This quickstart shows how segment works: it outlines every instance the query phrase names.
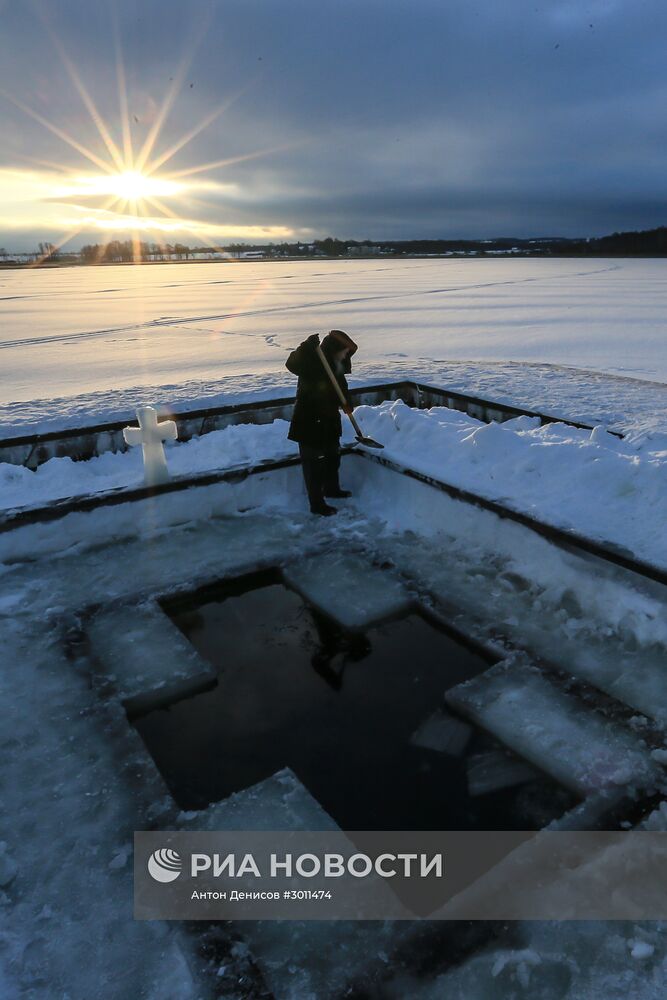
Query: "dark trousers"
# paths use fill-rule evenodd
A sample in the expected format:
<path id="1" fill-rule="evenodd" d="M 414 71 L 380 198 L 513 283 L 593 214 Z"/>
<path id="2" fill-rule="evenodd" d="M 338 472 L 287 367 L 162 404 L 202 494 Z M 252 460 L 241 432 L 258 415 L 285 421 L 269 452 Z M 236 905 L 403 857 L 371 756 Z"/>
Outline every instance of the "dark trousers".
<path id="1" fill-rule="evenodd" d="M 302 466 L 302 470 L 311 509 L 323 503 L 325 496 L 336 492 L 340 489 L 339 480 L 340 452 L 339 445 L 336 443 L 329 446 L 317 448 L 309 445 L 299 444 L 299 449 Z"/>

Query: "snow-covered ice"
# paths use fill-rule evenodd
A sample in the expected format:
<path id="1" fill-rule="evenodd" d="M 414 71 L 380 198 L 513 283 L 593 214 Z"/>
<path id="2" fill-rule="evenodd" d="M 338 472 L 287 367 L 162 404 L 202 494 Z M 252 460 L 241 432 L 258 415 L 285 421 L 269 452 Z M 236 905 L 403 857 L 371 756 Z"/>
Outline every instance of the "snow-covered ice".
<path id="1" fill-rule="evenodd" d="M 325 922 L 317 921 L 250 921 L 243 924 L 242 934 L 274 995 L 282 1000 L 301 1000 L 305 997 L 321 998 L 344 993 L 347 983 L 379 959 L 378 955 L 401 935 L 390 925 L 341 921 Z M 326 831 L 338 829 L 334 821 L 319 805 L 290 769 L 286 768 L 262 782 L 202 811 L 183 814 L 179 817 L 179 828 L 186 830 L 317 830 Z"/>
<path id="2" fill-rule="evenodd" d="M 375 622 L 408 611 L 412 598 L 395 576 L 378 567 L 369 564 L 366 556 L 347 552 L 339 553 L 335 552 L 317 555 L 286 567 L 284 573 L 286 581 L 314 605 L 332 617 L 346 629 L 365 628 Z M 354 534 L 348 541 L 354 543 Z"/>
<path id="3" fill-rule="evenodd" d="M 135 406 L 147 404 L 183 409 L 288 393 L 294 388 L 283 367 L 287 352 L 314 330 L 349 329 L 361 346 L 353 366 L 357 383 L 409 377 L 594 423 L 667 430 L 667 400 L 663 384 L 667 379 L 667 353 L 664 328 L 666 290 L 663 261 L 589 259 L 451 260 L 396 260 L 182 264 L 177 266 L 76 268 L 41 271 L 0 271 L 0 339 L 5 387 L 0 396 L 0 436 L 133 417 Z"/>
<path id="4" fill-rule="evenodd" d="M 93 702 L 87 678 L 67 659 L 57 622 L 45 613 L 47 605 L 41 601 L 41 611 L 33 617 L 25 607 L 2 620 L 4 670 L 0 674 L 0 691 L 4 707 L 15 706 L 0 738 L 3 766 L 3 794 L 2 839 L 7 843 L 5 861 L 17 869 L 2 891 L 0 979 L 3 997 L 47 998 L 59 995 L 80 999 L 102 995 L 107 1000 L 127 1000 L 128 995 L 177 1000 L 198 996 L 190 965 L 196 966 L 192 945 L 175 925 L 133 922 L 131 912 L 131 863 L 120 864 L 121 857 L 130 858 L 134 828 L 166 821 L 169 811 L 166 789 L 121 710 L 113 705 Z"/>
<path id="5" fill-rule="evenodd" d="M 490 947 L 468 957 L 444 974 L 427 983 L 399 972 L 386 987 L 385 996 L 390 1000 L 401 1000 L 408 996 L 417 1000 L 534 1000 L 624 1000 L 660 1000 L 664 995 L 666 964 L 664 944 L 665 923 L 635 924 L 623 921 L 609 922 L 564 921 L 558 922 L 533 922 L 517 926 L 515 947 Z M 654 952 L 643 960 L 632 958 L 631 951 L 638 940 L 654 947 Z"/>
<path id="6" fill-rule="evenodd" d="M 345 545 L 393 565 L 463 632 L 510 647 L 525 644 L 566 671 L 666 725 L 667 703 L 663 678 L 667 643 L 664 589 L 594 560 L 564 551 L 526 530 L 359 458 L 349 457 L 342 471 L 356 495 L 330 524 L 309 518 L 298 467 L 17 529 L 0 537 L 0 614 L 5 662 L 0 689 L 8 721 L 0 741 L 7 787 L 0 838 L 2 916 L 2 995 L 94 997 L 104 991 L 105 1000 L 195 1000 L 209 988 L 193 938 L 177 925 L 132 922 L 130 856 L 133 829 L 224 824 L 223 805 L 231 825 L 323 822 L 320 808 L 289 774 L 200 813 L 181 815 L 117 699 L 171 684 L 182 641 L 150 602 L 158 596 L 265 565 L 300 564 Z M 184 409 L 294 393 L 283 366 L 287 351 L 312 331 L 346 326 L 361 343 L 353 384 L 409 377 L 601 425 L 593 433 L 521 420 L 488 427 L 453 411 L 414 412 L 397 403 L 359 414 L 366 432 L 385 442 L 387 457 L 666 565 L 667 354 L 664 335 L 665 284 L 662 261 L 476 261 L 335 262 L 0 272 L 1 300 L 4 393 L 0 398 L 3 435 L 130 418 L 138 404 Z M 386 968 L 383 996 L 425 998 L 656 1000 L 664 994 L 666 960 L 664 924 L 528 924 L 441 974 L 420 976 L 391 950 L 400 942 L 392 928 L 256 927 L 250 947 L 280 1000 L 328 997 L 357 971 Z M 662 774 L 662 754 L 642 744 L 643 725 L 613 723 L 533 670 L 511 661 L 462 689 L 469 708 L 507 744 L 584 795 L 650 783 Z M 140 455 L 107 455 L 84 464 L 58 459 L 34 473 L 14 466 L 0 468 L 0 490 L 4 509 L 141 483 Z M 295 453 L 283 421 L 261 427 L 234 427 L 166 448 L 172 476 L 232 467 Z M 93 665 L 85 649 L 68 645 L 90 603 L 100 603 L 107 630 L 92 642 L 115 680 L 90 686 Z M 323 601 L 352 586 L 345 568 L 327 554 Z M 452 730 L 431 716 L 414 736 L 452 749 Z M 139 634 L 153 637 L 165 675 L 146 674 Z M 628 432 L 623 442 L 605 433 L 611 425 Z M 663 829 L 664 807 L 649 822 Z"/>
<path id="7" fill-rule="evenodd" d="M 0 841 L 6 843 L 7 884 L 3 891 L 3 915 L 12 919 L 2 930 L 2 960 L 8 996 L 70 996 L 76 1000 L 97 996 L 115 1000 L 144 995 L 148 1000 L 194 1000 L 203 995 L 202 965 L 192 939 L 176 925 L 132 921 L 132 878 L 130 858 L 133 830 L 173 825 L 177 811 L 138 734 L 131 728 L 117 699 L 90 682 L 94 667 L 85 651 L 68 651 L 68 638 L 81 629 L 80 612 L 92 603 L 126 602 L 108 624 L 128 633 L 95 638 L 97 648 L 108 654 L 120 688 L 133 683 L 133 668 L 145 675 L 148 691 L 160 682 L 154 671 L 147 677 L 147 652 L 133 644 L 133 625 L 143 614 L 138 604 L 149 594 L 163 593 L 221 575 L 241 573 L 264 559 L 275 564 L 289 552 L 293 558 L 318 546 L 317 534 L 303 533 L 304 516 L 287 525 L 282 517 L 265 513 L 212 517 L 210 500 L 202 507 L 179 501 L 178 528 L 145 533 L 153 515 L 148 506 L 132 505 L 114 525 L 90 515 L 53 526 L 48 545 L 35 547 L 40 534 L 28 533 L 0 572 L 0 621 L 5 669 L 0 672 L 0 700 L 16 708 L 0 739 L 4 786 Z M 171 627 L 148 622 L 148 637 L 155 640 L 153 668 L 162 661 L 168 682 L 180 649 L 164 652 Z M 10 882 L 10 866 L 18 866 Z"/>
<path id="8" fill-rule="evenodd" d="M 131 713 L 154 707 L 159 702 L 173 701 L 198 692 L 215 681 L 216 675 L 209 665 L 200 658 L 192 646 L 159 606 L 150 601 L 141 604 L 119 605 L 97 612 L 86 624 L 85 629 L 94 662 L 100 669 L 94 673 L 97 683 L 111 689 Z"/>
<path id="9" fill-rule="evenodd" d="M 229 483 L 73 515 L 55 523 L 23 527 L 0 537 L 0 613 L 7 661 L 21 667 L 0 673 L 0 695 L 5 703 L 20 706 L 4 739 L 6 780 L 11 789 L 1 839 L 7 843 L 6 856 L 18 867 L 6 890 L 16 932 L 6 940 L 7 974 L 24 991 L 47 981 L 76 997 L 91 995 L 91 973 L 112 1000 L 143 991 L 153 998 L 183 999 L 202 995 L 202 962 L 177 927 L 136 923 L 125 912 L 132 884 L 127 859 L 132 830 L 177 823 L 172 802 L 143 745 L 129 726 L 115 698 L 90 688 L 91 664 L 81 651 L 72 662 L 63 640 L 70 627 L 80 628 L 80 609 L 98 601 L 107 606 L 100 614 L 132 607 L 141 615 L 142 601 L 257 566 L 297 563 L 344 544 L 374 552 L 420 579 L 428 590 L 446 580 L 449 599 L 478 606 L 481 592 L 488 627 L 508 608 L 528 619 L 530 612 L 548 634 L 567 625 L 554 616 L 564 589 L 573 590 L 596 622 L 611 612 L 606 602 L 618 579 L 587 581 L 587 568 L 524 529 L 479 510 L 472 511 L 419 483 L 398 476 L 358 457 L 345 458 L 343 472 L 360 496 L 361 509 L 354 500 L 336 518 L 315 522 L 308 514 L 298 468 L 265 472 L 232 486 Z M 383 969 L 397 941 L 390 928 L 347 935 L 343 925 L 334 930 L 340 943 L 324 955 L 333 932 L 266 926 L 250 948 L 281 998 L 302 998 L 309 989 L 320 999 L 334 984 L 331 969 L 341 974 L 373 967 Z M 48 801 L 49 831 L 47 870 L 40 866 L 45 840 L 33 826 Z M 79 920 L 92 891 L 97 901 L 96 920 L 83 941 Z M 284 783 L 277 798 L 301 816 L 302 797 Z M 657 627 L 637 613 L 634 628 L 648 642 Z M 252 813 L 235 812 L 230 822 L 257 821 L 261 803 L 249 802 Z M 127 645 L 131 650 L 133 611 L 126 611 Z M 393 492 L 377 476 L 399 479 Z M 512 585 L 494 583 L 505 572 Z M 523 594 L 524 607 L 516 609 L 516 594 Z M 170 672 L 174 660 L 165 655 L 164 666 Z M 635 963 L 643 972 L 651 961 Z"/>

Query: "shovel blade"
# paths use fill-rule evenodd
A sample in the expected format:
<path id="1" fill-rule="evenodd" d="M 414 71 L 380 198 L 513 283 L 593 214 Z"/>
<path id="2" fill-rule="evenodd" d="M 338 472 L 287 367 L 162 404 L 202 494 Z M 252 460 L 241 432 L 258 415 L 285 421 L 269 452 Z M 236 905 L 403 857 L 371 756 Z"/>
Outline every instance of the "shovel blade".
<path id="1" fill-rule="evenodd" d="M 377 449 L 383 449 L 385 445 L 379 443 L 372 439 L 361 435 L 357 435 L 356 439 L 357 443 L 365 445 L 365 446 Z"/>

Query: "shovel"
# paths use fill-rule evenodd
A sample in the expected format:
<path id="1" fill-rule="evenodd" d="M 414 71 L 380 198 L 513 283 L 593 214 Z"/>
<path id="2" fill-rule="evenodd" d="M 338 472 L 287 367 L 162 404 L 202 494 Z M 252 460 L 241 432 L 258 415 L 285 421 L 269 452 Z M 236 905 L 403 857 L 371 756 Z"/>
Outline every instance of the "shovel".
<path id="1" fill-rule="evenodd" d="M 323 366 L 339 398 L 344 409 L 347 410 L 348 402 L 331 368 L 327 359 L 322 350 L 321 346 L 317 344 L 316 349 Z M 381 449 L 385 446 L 372 439 L 363 435 L 359 426 L 352 413 L 347 413 L 355 431 L 357 442 L 371 448 Z"/>

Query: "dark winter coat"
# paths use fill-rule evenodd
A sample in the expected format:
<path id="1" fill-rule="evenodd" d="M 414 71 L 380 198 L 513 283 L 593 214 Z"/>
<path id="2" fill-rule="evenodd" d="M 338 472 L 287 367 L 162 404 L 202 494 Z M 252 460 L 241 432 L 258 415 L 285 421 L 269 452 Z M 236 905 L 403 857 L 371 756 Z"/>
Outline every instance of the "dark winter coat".
<path id="1" fill-rule="evenodd" d="M 337 446 L 343 429 L 339 409 L 341 403 L 317 353 L 318 337 L 315 333 L 302 343 L 289 356 L 286 363 L 287 370 L 298 376 L 296 400 L 288 436 L 292 440 L 316 448 L 332 448 Z M 345 376 L 351 372 L 350 356 L 346 356 L 342 365 L 337 368 L 332 356 L 341 349 L 341 341 L 330 333 L 323 340 L 321 346 L 345 396 L 349 400 L 348 386 Z M 357 345 L 347 337 L 350 347 L 350 354 L 356 351 Z"/>

